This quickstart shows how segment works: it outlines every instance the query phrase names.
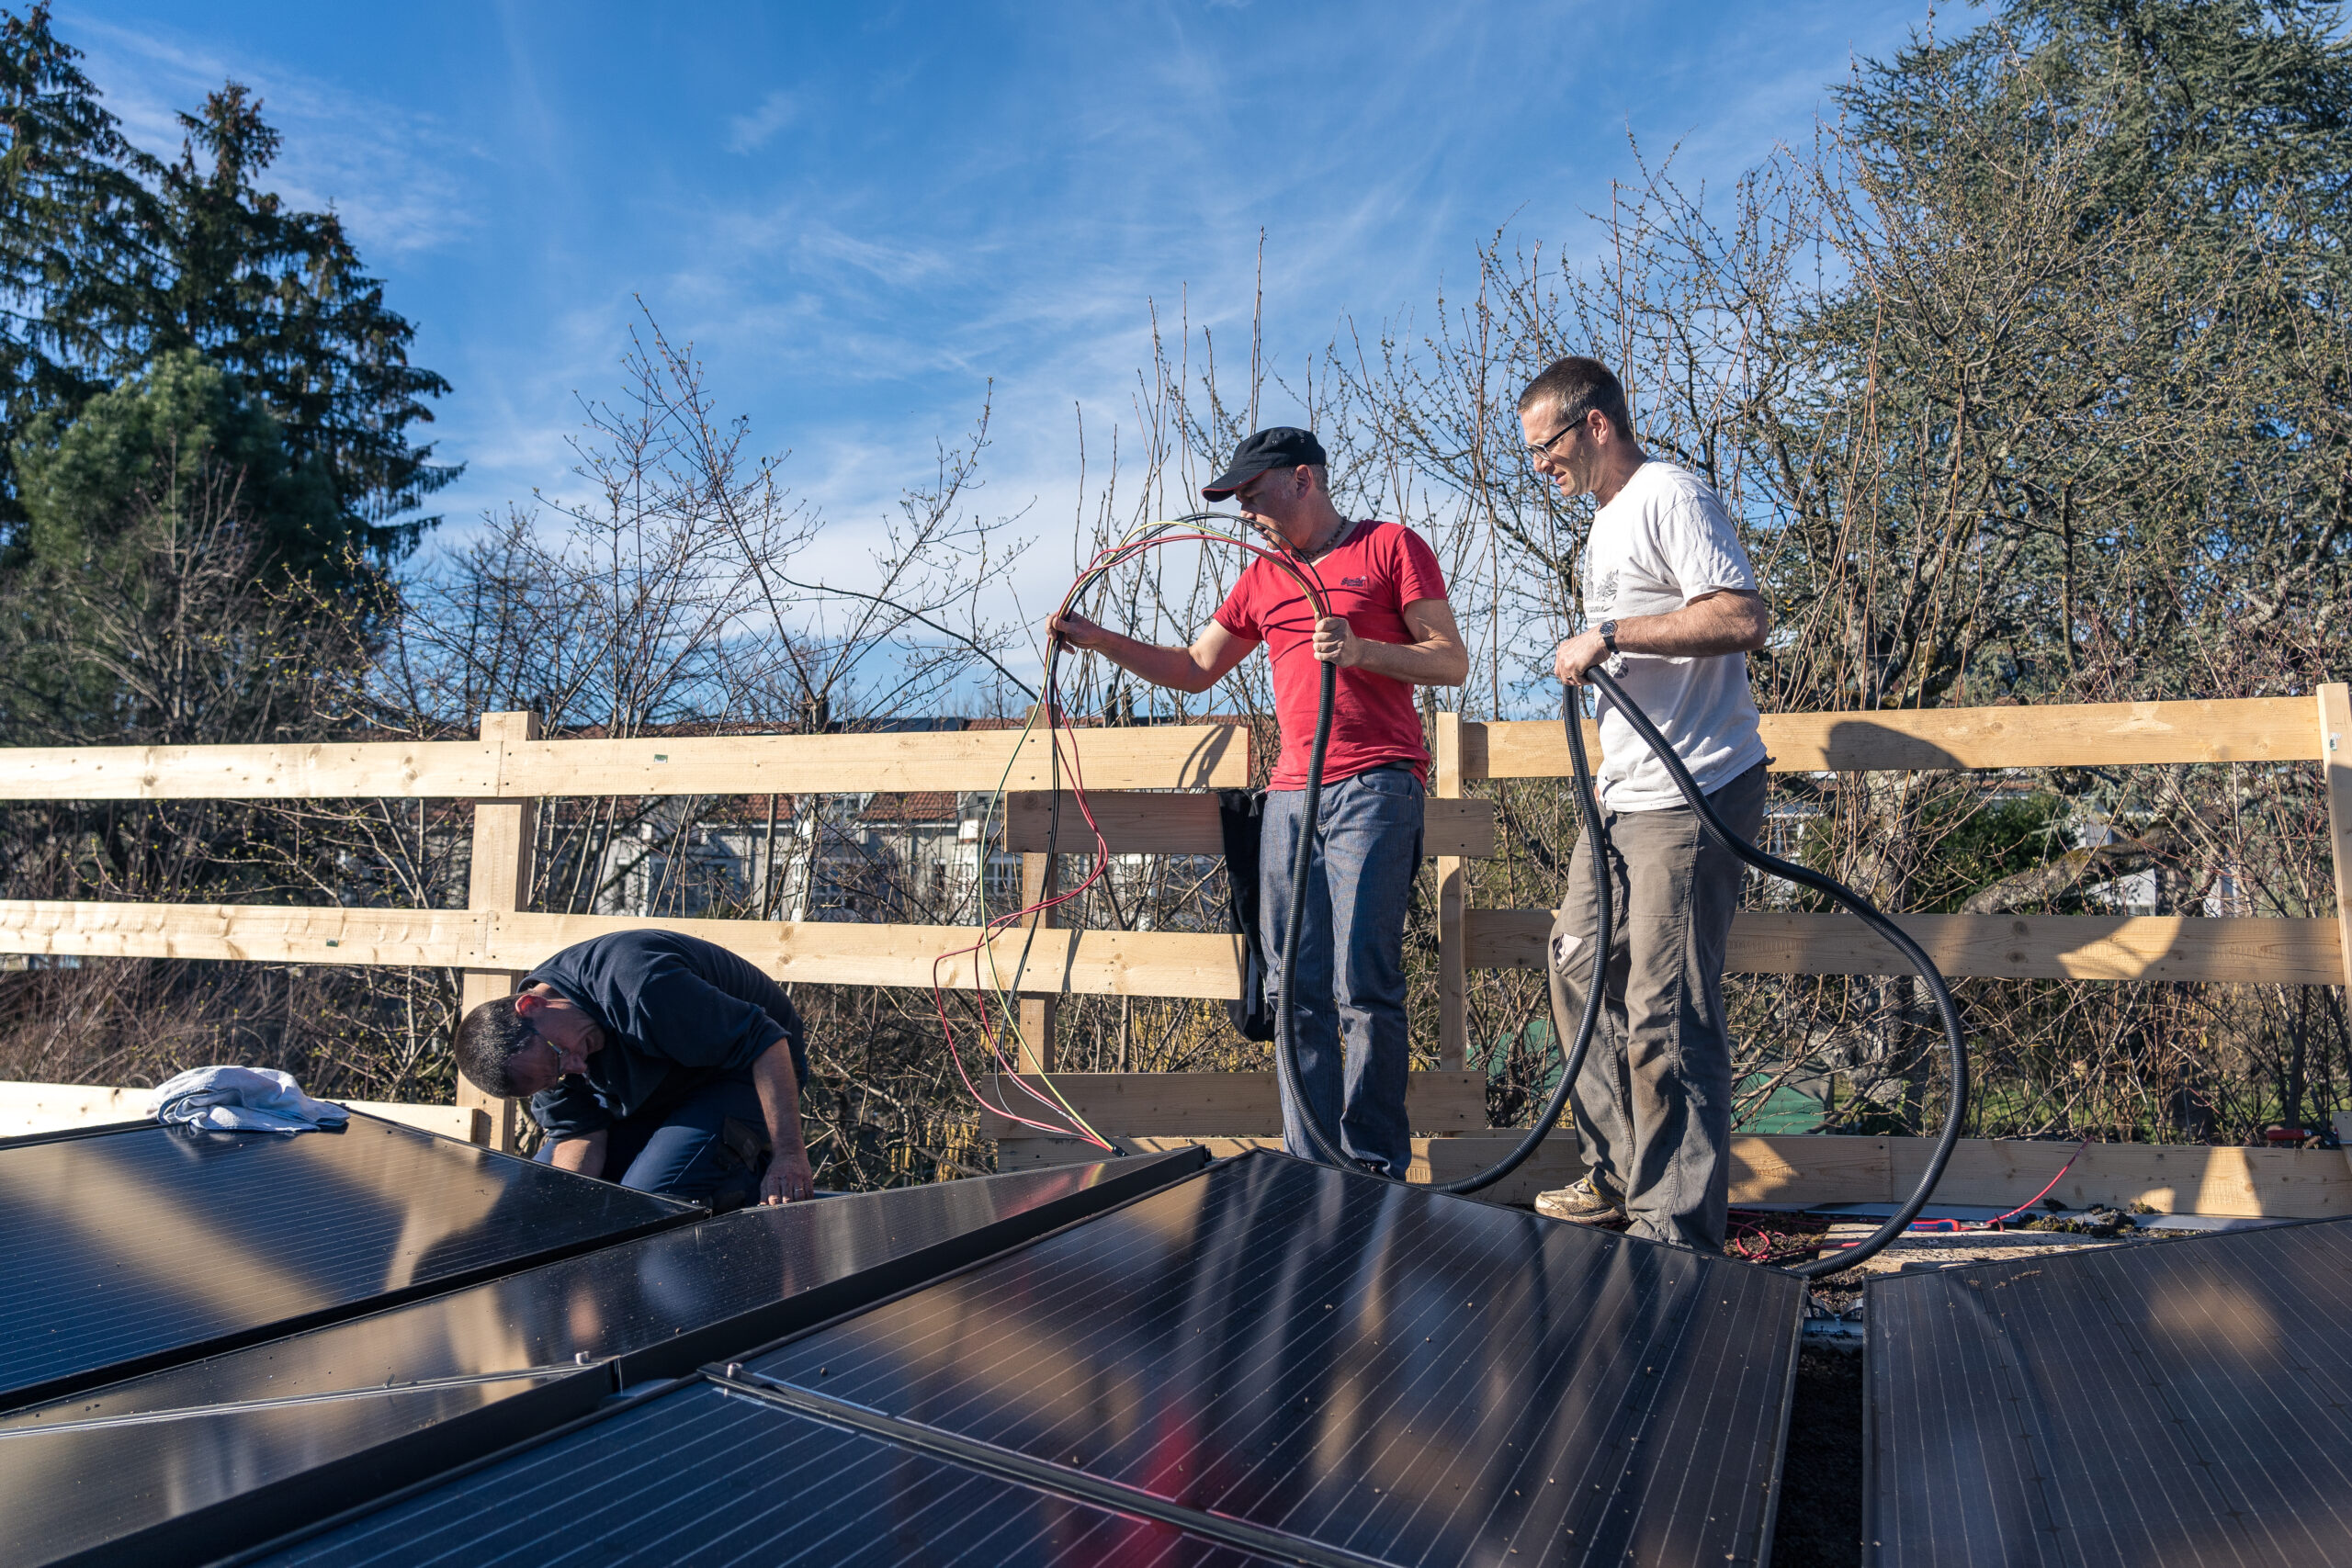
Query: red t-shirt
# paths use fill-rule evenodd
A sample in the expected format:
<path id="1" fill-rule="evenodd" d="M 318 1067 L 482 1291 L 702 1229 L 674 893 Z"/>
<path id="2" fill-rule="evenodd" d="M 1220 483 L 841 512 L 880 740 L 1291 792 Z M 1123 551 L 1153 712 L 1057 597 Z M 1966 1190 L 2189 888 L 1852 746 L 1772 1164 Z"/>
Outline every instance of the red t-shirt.
<path id="1" fill-rule="evenodd" d="M 1269 785 L 1276 790 L 1306 787 L 1319 695 L 1320 667 L 1313 653 L 1314 607 L 1292 578 L 1264 559 L 1253 558 L 1213 618 L 1234 637 L 1266 643 L 1270 656 L 1283 750 Z M 1448 597 L 1434 551 L 1416 534 L 1395 522 L 1359 523 L 1344 542 L 1311 565 L 1310 579 L 1319 579 L 1332 613 L 1346 619 L 1356 637 L 1396 644 L 1414 641 L 1401 615 L 1405 604 Z M 1408 763 L 1426 784 L 1429 758 L 1410 684 L 1358 668 L 1340 670 L 1324 778 L 1329 784 L 1385 765 Z"/>

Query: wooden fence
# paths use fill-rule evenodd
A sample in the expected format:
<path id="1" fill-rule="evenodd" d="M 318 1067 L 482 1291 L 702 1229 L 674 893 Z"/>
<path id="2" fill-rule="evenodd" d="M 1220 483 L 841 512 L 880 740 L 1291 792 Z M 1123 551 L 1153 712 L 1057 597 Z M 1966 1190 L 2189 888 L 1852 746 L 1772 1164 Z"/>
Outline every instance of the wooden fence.
<path id="1" fill-rule="evenodd" d="M 0 799 L 424 798 L 471 800 L 474 826 L 469 907 L 461 910 L 0 900 L 0 953 L 452 966 L 464 972 L 463 1006 L 507 992 L 522 973 L 560 947 L 608 931 L 656 924 L 719 941 L 784 980 L 927 987 L 937 954 L 977 940 L 977 931 L 917 925 L 684 920 L 527 912 L 537 804 L 547 797 L 994 790 L 1011 767 L 1005 847 L 1022 853 L 1027 898 L 1052 886 L 1056 859 L 1046 852 L 1053 764 L 1044 739 L 1012 732 L 572 740 L 541 739 L 529 714 L 485 715 L 478 740 L 254 747 L 0 749 Z M 1912 916 L 1901 922 L 1951 976 L 2344 985 L 2352 964 L 2352 702 L 2335 683 L 2307 698 L 1767 716 L 1763 737 L 1776 772 L 2324 761 L 2338 917 L 2309 919 L 2158 917 Z M 1408 1100 L 1425 1166 L 1449 1175 L 1487 1145 L 1484 1075 L 1465 1070 L 1468 970 L 1539 965 L 1549 911 L 1470 908 L 1464 864 L 1496 852 L 1493 807 L 1465 793 L 1474 781 L 1565 776 L 1568 750 L 1557 722 L 1476 723 L 1441 714 L 1424 847 L 1437 860 L 1440 1066 L 1414 1075 Z M 1250 770 L 1244 726 L 1088 729 L 1080 737 L 1092 810 L 1113 853 L 1219 853 L 1214 788 L 1245 785 Z M 1023 998 L 1026 1072 L 1053 1072 L 1054 998 L 1069 994 L 1231 999 L 1240 992 L 1239 946 L 1223 933 L 1017 931 L 998 938 L 998 964 Z M 1265 1136 L 1280 1130 L 1271 1074 L 1056 1074 L 1056 1085 L 1104 1134 L 1136 1139 Z M 1735 922 L 1728 967 L 1751 974 L 1905 974 L 1903 962 L 1849 916 L 1745 912 Z M 1815 1169 L 1805 1191 L 1855 1156 L 1828 1145 L 1904 1140 L 1753 1139 L 1750 1201 L 1764 1201 L 1794 1144 Z M 1074 1140 L 1023 1139 L 1016 1123 L 983 1116 L 1008 1164 L 1075 1156 Z M 491 1113 L 493 1142 L 513 1147 L 516 1107 L 480 1100 L 467 1085 L 462 1100 Z M 1551 1179 L 1574 1163 L 1564 1145 L 1529 1179 Z M 969 960 L 942 973 L 956 987 L 978 983 Z M 2345 1157 L 2328 1154 L 2325 1185 L 2339 1186 Z"/>

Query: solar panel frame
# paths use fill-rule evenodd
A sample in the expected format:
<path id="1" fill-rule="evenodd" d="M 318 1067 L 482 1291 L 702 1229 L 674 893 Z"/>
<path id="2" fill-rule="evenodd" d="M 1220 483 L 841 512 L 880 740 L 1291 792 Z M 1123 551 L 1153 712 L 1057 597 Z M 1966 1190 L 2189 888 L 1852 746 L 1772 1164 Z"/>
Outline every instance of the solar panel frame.
<path id="1" fill-rule="evenodd" d="M 1159 1568 L 1249 1568 L 1280 1560 L 910 1448 L 694 1378 L 649 1387 L 593 1415 L 420 1484 L 224 1560 L 219 1568 L 266 1563 L 295 1568 L 306 1563 L 458 1565 L 544 1561 L 549 1544 L 541 1530 L 559 1519 L 571 1543 L 601 1562 L 823 1563 L 828 1568 L 908 1563 L 922 1568 L 1072 1568 L 1111 1561 Z M 750 1534 L 762 1519 L 743 1517 L 739 1478 L 751 1465 L 713 1474 L 727 1455 L 717 1440 L 732 1436 L 740 1449 L 766 1444 L 757 1479 L 775 1481 L 780 1443 L 803 1472 L 783 1471 L 796 1499 L 824 1508 L 876 1490 L 915 1507 L 911 1517 L 872 1507 L 793 1551 L 762 1552 L 784 1535 L 773 1523 L 764 1540 Z M 607 1472 L 625 1455 L 636 1460 L 653 1519 L 621 1512 L 634 1497 L 615 1495 Z M 683 1509 L 723 1541 L 686 1540 L 662 1511 Z M 1084 1533 L 1029 1551 L 1058 1524 Z M 793 1513 L 787 1528 L 806 1528 L 806 1510 Z M 831 1474 L 809 1476 L 806 1468 L 831 1463 Z"/>
<path id="2" fill-rule="evenodd" d="M 1078 1251 L 1104 1240 L 1114 1218 L 1133 1220 L 1132 1229 L 1179 1230 L 1170 1216 L 1183 1192 L 1240 1179 L 1240 1172 L 1329 1188 L 1339 1183 L 1374 1203 L 1445 1205 L 1450 1223 L 1551 1256 L 1557 1268 L 1528 1269 L 1548 1288 L 1574 1290 L 1576 1280 L 1600 1274 L 1682 1269 L 1685 1295 L 1700 1275 L 1756 1297 L 1724 1316 L 1733 1325 L 1747 1324 L 1772 1300 L 1783 1322 L 1762 1328 L 1762 1360 L 1732 1403 L 1754 1414 L 1744 1477 L 1728 1495 L 1741 1517 L 1724 1535 L 1730 1540 L 1686 1551 L 1679 1545 L 1655 1554 L 1710 1561 L 1758 1561 L 1768 1551 L 1779 1488 L 1805 1286 L 1801 1279 L 1785 1272 L 1417 1190 L 1401 1189 L 1261 1150 L 1216 1163 L 1190 1180 L 1123 1207 L 1113 1215 L 1065 1231 L 884 1303 L 835 1325 L 823 1325 L 743 1358 L 741 1374 L 1034 1457 L 1052 1458 L 1064 1433 L 1022 1435 L 948 1419 L 892 1390 L 830 1382 L 847 1359 L 843 1348 L 893 1313 L 904 1318 L 916 1298 L 969 1288 L 981 1274 L 1004 1275 L 1050 1249 Z M 1618 1460 L 1600 1515 L 1568 1513 L 1553 1523 L 1558 1533 L 1537 1543 L 1539 1553 L 1576 1546 L 1591 1561 L 1613 1561 L 1629 1548 L 1652 1552 L 1661 1528 L 1670 1532 L 1690 1514 L 1687 1508 L 1643 1506 L 1638 1495 L 1614 1506 L 1621 1494 L 1647 1483 L 1633 1451 L 1644 1439 L 1638 1415 L 1625 1433 L 1608 1428 L 1589 1451 L 1617 1450 Z M 1258 1519 L 1310 1538 L 1400 1562 L 1419 1560 L 1396 1551 L 1393 1541 L 1365 1547 L 1361 1525 L 1347 1540 L 1336 1540 L 1323 1526 L 1295 1528 L 1287 1517 Z M 1657 1372 L 1657 1361 L 1638 1372 L 1623 1360 L 1595 1373 L 1596 1383 L 1616 1376 L 1609 1388 L 1584 1388 L 1584 1408 L 1613 1404 L 1635 1379 Z M 1114 1462 L 1099 1454 L 1069 1456 L 1069 1469 L 1137 1484 L 1134 1452 Z M 1324 1497 L 1326 1521 L 1351 1511 L 1362 1520 L 1377 1503 L 1359 1485 L 1341 1485 Z M 1003 1297 L 1043 1301 L 1053 1297 L 1048 1269 L 1036 1269 L 1033 1276 L 1004 1285 Z M 1180 1500 L 1237 1517 L 1256 1517 L 1250 1504 L 1228 1494 L 1214 1497 L 1182 1495 Z M 943 1321 L 984 1321 L 984 1305 L 975 1296 L 937 1307 Z M 1621 1278 L 1602 1287 L 1623 1318 L 1643 1304 Z M 1680 1392 L 1706 1400 L 1720 1392 L 1713 1383 L 1699 1391 L 1692 1369 L 1681 1366 Z M 1493 1529 L 1494 1514 L 1510 1514 L 1510 1506 L 1496 1493 L 1488 1495 L 1489 1517 L 1473 1535 L 1481 1540 Z M 1069 1312 L 1114 1325 L 1123 1316 L 1097 1301 Z M 1635 1336 L 1624 1336 L 1601 1348 L 1603 1357 L 1650 1348 Z M 1070 1383 L 1112 1380 L 1080 1355 Z M 1507 1291 L 1527 1280 L 1507 1268 L 1487 1276 Z M 1245 1373 L 1226 1366 L 1223 1387 L 1246 1386 Z M 1034 1373 L 1030 1395 L 1054 1373 L 1049 1370 Z M 1516 1529 L 1544 1528 L 1523 1511 Z M 1425 1542 L 1431 1562 L 1443 1560 L 1440 1545 Z M 1203 1247 L 1240 1245 L 1211 1236 Z M 1166 1389 L 1154 1387 L 1149 1393 L 1166 1403 Z M 1690 1481 L 1694 1468 L 1686 1464 L 1681 1479 Z M 1522 1546 L 1533 1538 L 1512 1534 Z M 1628 1404 L 1620 1413 L 1646 1408 Z"/>
<path id="3" fill-rule="evenodd" d="M 0 1416 L 0 1517 L 11 1519 L 15 1560 L 100 1563 L 209 1560 L 369 1495 L 423 1479 L 582 1413 L 619 1388 L 689 1373 L 700 1362 L 842 1314 L 1181 1178 L 1206 1160 L 1196 1148 L 736 1213 L 95 1391 L 69 1401 Z M 568 1360 L 577 1353 L 596 1362 L 589 1380 L 559 1393 L 541 1387 L 400 1392 L 394 1403 L 254 1408 L 239 1401 L 366 1385 L 392 1361 L 412 1377 L 455 1377 Z M 83 1502 L 40 1483 L 40 1475 L 112 1475 L 144 1493 Z M 674 1321 L 652 1314 L 629 1288 L 649 1279 Z M 730 1296 L 798 1280 L 804 1287 L 776 1301 Z M 291 1469 L 272 1467 L 291 1436 L 311 1461 Z M 690 1298 L 691 1276 L 718 1269 L 713 1297 Z M 190 1447 L 208 1450 L 209 1463 L 184 1473 L 177 1456 Z M 146 1418 L 157 1412 L 195 1410 L 177 1431 Z M 242 1483 L 225 1494 L 205 1489 L 224 1467 Z M 169 1495 L 170 1508 L 141 1507 L 141 1495 Z M 48 1422 L 76 1423 L 50 1436 Z"/>
<path id="4" fill-rule="evenodd" d="M 1 1413 L 444 1292 L 692 1221 L 707 1213 L 699 1205 L 589 1179 L 356 1112 L 345 1132 L 297 1134 L 195 1133 L 149 1122 L 30 1136 L 0 1147 L 0 1263 L 12 1277 L 43 1280 L 47 1294 L 14 1292 L 0 1306 L 0 1356 L 17 1345 L 16 1371 L 0 1364 Z M 29 1336 L 104 1325 L 90 1306 L 107 1288 L 97 1271 L 180 1270 L 180 1278 L 226 1294 L 238 1287 L 238 1270 L 281 1264 L 290 1234 L 280 1222 L 300 1182 L 326 1179 L 371 1203 L 369 1235 L 384 1241 L 378 1255 L 348 1258 L 348 1282 L 319 1285 L 290 1275 L 277 1285 L 280 1305 L 183 1311 L 177 1328 L 146 1330 L 118 1321 L 114 1344 L 42 1357 Z M 538 1213 L 499 1221 L 514 1244 L 493 1245 L 442 1271 L 430 1271 L 431 1248 L 411 1246 L 404 1226 L 421 1220 L 430 1233 L 429 1202 L 454 1197 L 459 1186 L 477 1214 L 473 1239 L 487 1241 L 501 1201 L 537 1200 Z M 110 1257 L 89 1237 L 108 1224 L 167 1224 L 140 1217 L 160 1203 L 228 1232 L 212 1255 L 192 1241 L 173 1251 L 168 1239 L 142 1234 L 131 1252 Z M 228 1193 L 183 1183 L 142 1184 L 166 1158 L 186 1155 L 197 1168 L 249 1152 L 276 1165 L 265 1175 L 242 1168 L 222 1176 Z M 394 1192 L 373 1191 L 333 1165 L 339 1156 L 355 1166 L 369 1157 L 412 1167 Z M 65 1144 L 92 1145 L 114 1159 L 22 1163 Z M 419 1253 L 418 1271 L 403 1284 L 369 1285 L 366 1270 L 386 1278 L 405 1247 Z M 421 1193 L 411 1184 L 440 1160 L 451 1178 L 438 1193 Z M 173 1303 L 161 1285 L 128 1305 L 169 1316 Z M 74 1180 L 113 1182 L 121 1190 L 63 1191 Z M 436 1236 L 435 1244 L 471 1245 L 462 1224 Z M 231 1196 L 258 1196 L 247 1213 L 235 1212 Z M 553 1240 L 527 1241 L 551 1223 L 560 1227 Z M 62 1259 L 82 1273 L 59 1274 Z M 106 1206 L 129 1209 L 127 1221 Z"/>
<path id="5" fill-rule="evenodd" d="M 2352 1337 L 2335 1309 L 2352 1282 L 2352 1220 L 2324 1220 L 1873 1280 L 1869 1286 L 1863 1560 L 1905 1567 L 1995 1560 L 2021 1563 L 2352 1563 Z"/>

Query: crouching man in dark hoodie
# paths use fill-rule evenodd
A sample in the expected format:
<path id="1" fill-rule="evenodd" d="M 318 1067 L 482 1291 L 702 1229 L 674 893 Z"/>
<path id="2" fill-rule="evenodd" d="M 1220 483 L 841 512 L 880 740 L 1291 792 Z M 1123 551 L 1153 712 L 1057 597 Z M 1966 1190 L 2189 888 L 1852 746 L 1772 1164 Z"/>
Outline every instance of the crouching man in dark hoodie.
<path id="1" fill-rule="evenodd" d="M 727 948 L 658 929 L 614 933 L 563 949 L 528 974 L 517 993 L 475 1007 L 459 1024 L 454 1042 L 458 1065 L 467 1078 L 490 1095 L 528 1097 L 531 1115 L 546 1135 L 539 1159 L 594 1178 L 730 1209 L 753 1200 L 776 1204 L 812 1196 L 813 1179 L 799 1124 L 797 1095 L 808 1074 L 802 1022 L 780 986 Z"/>

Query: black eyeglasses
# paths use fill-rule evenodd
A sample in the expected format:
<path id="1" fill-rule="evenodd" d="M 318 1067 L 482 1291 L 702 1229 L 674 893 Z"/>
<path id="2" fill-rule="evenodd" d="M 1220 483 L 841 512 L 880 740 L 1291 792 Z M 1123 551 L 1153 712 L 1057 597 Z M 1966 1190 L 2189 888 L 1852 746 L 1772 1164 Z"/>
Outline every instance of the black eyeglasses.
<path id="1" fill-rule="evenodd" d="M 1556 457 L 1554 448 L 1559 441 L 1584 425 L 1590 411 L 1587 410 L 1573 417 L 1551 437 L 1541 443 L 1529 446 L 1526 450 L 1530 461 Z"/>

